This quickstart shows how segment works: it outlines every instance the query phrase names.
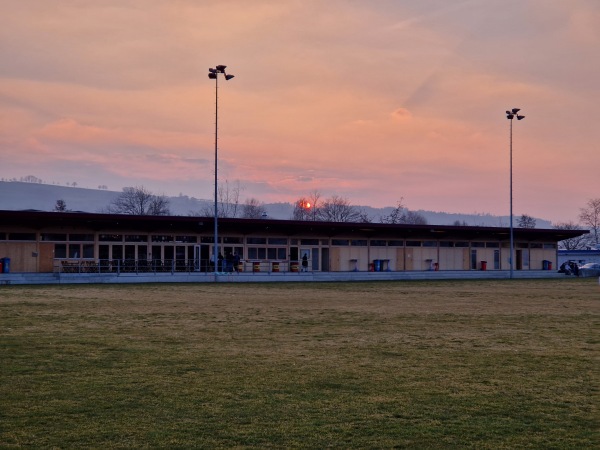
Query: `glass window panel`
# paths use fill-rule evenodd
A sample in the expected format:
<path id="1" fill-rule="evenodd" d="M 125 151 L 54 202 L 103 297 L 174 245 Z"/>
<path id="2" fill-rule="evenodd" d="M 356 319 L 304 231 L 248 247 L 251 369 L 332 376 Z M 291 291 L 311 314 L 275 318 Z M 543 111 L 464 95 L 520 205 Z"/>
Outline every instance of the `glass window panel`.
<path id="1" fill-rule="evenodd" d="M 287 245 L 287 238 L 269 238 L 268 241 L 269 245 Z"/>
<path id="2" fill-rule="evenodd" d="M 95 234 L 69 234 L 69 240 L 72 241 L 83 241 L 90 242 L 95 240 L 94 235 Z"/>
<path id="3" fill-rule="evenodd" d="M 94 244 L 83 244 L 82 247 L 82 254 L 83 258 L 94 258 Z"/>
<path id="4" fill-rule="evenodd" d="M 259 245 L 263 245 L 266 244 L 266 238 L 254 237 L 248 237 L 246 238 L 247 244 Z"/>
<path id="5" fill-rule="evenodd" d="M 63 234 L 41 233 L 41 240 L 44 241 L 65 241 L 67 240 L 67 236 L 68 235 L 64 234 Z"/>
<path id="6" fill-rule="evenodd" d="M 345 239 L 332 239 L 331 244 L 337 246 L 348 246 L 350 242 L 349 240 Z"/>
<path id="7" fill-rule="evenodd" d="M 57 258 L 66 258 L 67 256 L 67 245 L 65 244 L 55 244 L 54 249 L 54 257 Z"/>
<path id="8" fill-rule="evenodd" d="M 122 235 L 114 234 L 100 234 L 99 237 L 99 241 L 104 241 L 117 242 L 122 241 Z"/>
<path id="9" fill-rule="evenodd" d="M 36 239 L 36 234 L 34 233 L 9 233 L 9 240 L 25 241 L 28 240 L 35 241 Z"/>
<path id="10" fill-rule="evenodd" d="M 69 244 L 68 248 L 69 254 L 69 258 L 81 258 L 81 248 L 80 244 Z"/>
<path id="11" fill-rule="evenodd" d="M 388 242 L 388 246 L 394 246 L 398 247 L 400 246 L 404 246 L 404 241 L 402 240 L 389 240 Z"/>

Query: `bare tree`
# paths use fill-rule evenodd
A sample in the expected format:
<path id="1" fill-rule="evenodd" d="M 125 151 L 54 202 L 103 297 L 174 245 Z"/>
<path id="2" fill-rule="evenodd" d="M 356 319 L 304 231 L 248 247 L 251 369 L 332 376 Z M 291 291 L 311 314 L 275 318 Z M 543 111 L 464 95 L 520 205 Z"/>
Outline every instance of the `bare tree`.
<path id="1" fill-rule="evenodd" d="M 217 211 L 218 217 L 225 218 L 236 218 L 239 214 L 239 200 L 241 189 L 239 181 L 236 181 L 231 187 L 227 179 L 225 182 L 218 185 L 217 190 Z M 207 204 L 200 210 L 199 215 L 209 217 L 214 216 L 214 202 L 212 205 Z"/>
<path id="2" fill-rule="evenodd" d="M 264 211 L 264 203 L 260 202 L 254 198 L 247 199 L 242 207 L 242 218 L 257 219 L 261 218 Z"/>
<path id="3" fill-rule="evenodd" d="M 535 228 L 536 226 L 536 219 L 531 216 L 524 214 L 518 219 L 517 224 L 518 228 Z"/>
<path id="4" fill-rule="evenodd" d="M 66 202 L 62 199 L 60 199 L 56 201 L 56 203 L 54 209 L 55 212 L 66 212 L 68 211 Z"/>
<path id="5" fill-rule="evenodd" d="M 362 217 L 361 212 L 356 207 L 351 205 L 348 199 L 334 195 L 330 198 L 325 200 L 320 207 L 318 213 L 320 220 L 332 222 L 359 222 Z"/>
<path id="6" fill-rule="evenodd" d="M 428 223 L 427 219 L 421 214 L 415 211 L 412 211 L 408 210 L 403 216 L 400 223 L 406 224 L 421 225 L 427 225 Z"/>
<path id="7" fill-rule="evenodd" d="M 109 213 L 137 215 L 170 215 L 169 205 L 169 201 L 167 197 L 163 195 L 154 195 L 142 186 L 138 187 L 129 187 L 123 188 L 123 192 L 116 198 L 112 202 L 107 209 Z"/>
<path id="8" fill-rule="evenodd" d="M 410 224 L 425 225 L 428 223 L 426 218 L 421 214 L 417 212 L 410 210 L 404 206 L 402 197 L 398 202 L 396 207 L 389 215 L 381 217 L 381 222 L 389 224 Z"/>
<path id="9" fill-rule="evenodd" d="M 588 227 L 593 234 L 593 239 L 596 246 L 599 244 L 600 220 L 600 198 L 596 198 L 588 200 L 585 208 L 580 208 L 580 212 L 579 219 L 584 226 Z"/>
<path id="10" fill-rule="evenodd" d="M 294 210 L 292 214 L 292 220 L 301 220 L 312 221 L 321 220 L 320 215 L 321 200 L 320 202 L 321 195 L 319 191 L 313 190 L 308 196 L 299 198 L 294 205 Z"/>
<path id="11" fill-rule="evenodd" d="M 576 237 L 563 240 L 558 243 L 559 247 L 568 250 L 579 250 L 586 249 L 589 245 L 589 235 L 585 234 Z M 555 224 L 552 228 L 559 230 L 584 230 L 581 226 L 571 221 L 569 222 L 564 222 Z"/>

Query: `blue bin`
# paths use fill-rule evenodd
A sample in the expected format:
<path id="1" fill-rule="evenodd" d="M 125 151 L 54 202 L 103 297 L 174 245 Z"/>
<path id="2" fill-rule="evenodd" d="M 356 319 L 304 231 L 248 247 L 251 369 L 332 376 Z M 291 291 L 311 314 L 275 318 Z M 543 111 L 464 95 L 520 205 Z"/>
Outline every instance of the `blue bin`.
<path id="1" fill-rule="evenodd" d="M 381 271 L 381 260 L 377 259 L 375 259 L 374 262 L 374 271 L 378 272 Z"/>
<path id="2" fill-rule="evenodd" d="M 2 272 L 5 273 L 10 273 L 10 258 L 6 257 L 2 259 Z"/>

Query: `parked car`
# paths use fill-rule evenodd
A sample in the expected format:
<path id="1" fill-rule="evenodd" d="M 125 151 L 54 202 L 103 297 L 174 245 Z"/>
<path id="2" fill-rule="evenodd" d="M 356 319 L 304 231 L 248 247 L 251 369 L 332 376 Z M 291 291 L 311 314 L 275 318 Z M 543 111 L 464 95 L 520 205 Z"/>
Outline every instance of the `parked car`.
<path id="1" fill-rule="evenodd" d="M 600 276 L 600 263 L 587 263 L 580 267 L 579 270 L 580 276 L 585 277 L 591 277 Z"/>

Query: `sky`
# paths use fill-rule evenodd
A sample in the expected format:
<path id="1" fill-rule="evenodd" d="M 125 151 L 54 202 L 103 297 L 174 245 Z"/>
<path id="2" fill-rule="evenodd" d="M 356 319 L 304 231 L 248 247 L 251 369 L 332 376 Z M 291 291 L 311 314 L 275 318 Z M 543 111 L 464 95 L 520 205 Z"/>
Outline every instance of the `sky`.
<path id="1" fill-rule="evenodd" d="M 265 203 L 292 202 L 317 190 L 323 198 L 339 195 L 354 204 L 376 207 L 395 206 L 400 199 L 409 209 L 474 214 L 508 215 L 510 202 L 510 124 L 504 111 L 518 106 L 526 119 L 513 121 L 512 134 L 514 216 L 525 214 L 557 223 L 575 221 L 588 199 L 600 197 L 600 0 L 101 0 L 0 0 L 0 178 L 10 179 L 33 175 L 45 182 L 95 188 L 103 184 L 116 192 L 127 186 L 142 186 L 156 194 L 212 199 L 214 184 L 216 82 L 208 78 L 208 69 L 222 63 L 235 78 L 218 80 L 218 181 L 240 185 L 242 199 L 253 198 Z"/>

